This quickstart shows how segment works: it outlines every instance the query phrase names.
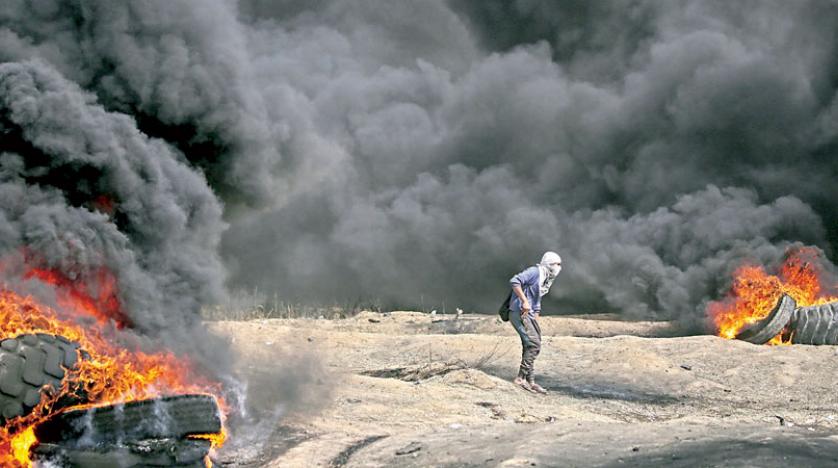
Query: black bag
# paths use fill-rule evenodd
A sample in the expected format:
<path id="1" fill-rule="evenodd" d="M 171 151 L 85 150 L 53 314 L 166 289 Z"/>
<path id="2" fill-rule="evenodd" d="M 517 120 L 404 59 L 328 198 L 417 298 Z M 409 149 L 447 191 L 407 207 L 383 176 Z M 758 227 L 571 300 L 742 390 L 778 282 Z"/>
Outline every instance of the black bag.
<path id="1" fill-rule="evenodd" d="M 512 292 L 510 291 L 505 300 L 502 304 L 498 311 L 498 314 L 500 317 L 503 322 L 509 321 L 509 314 L 510 310 L 509 307 L 512 296 Z"/>

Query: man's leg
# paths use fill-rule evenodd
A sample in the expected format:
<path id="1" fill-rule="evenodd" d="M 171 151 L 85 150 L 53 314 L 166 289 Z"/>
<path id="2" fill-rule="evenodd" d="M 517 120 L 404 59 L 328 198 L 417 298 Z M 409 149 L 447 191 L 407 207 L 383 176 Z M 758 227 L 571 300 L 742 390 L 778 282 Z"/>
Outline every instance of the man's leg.
<path id="1" fill-rule="evenodd" d="M 541 332 L 539 322 L 534 318 L 524 318 L 525 324 L 528 322 L 529 328 L 531 332 L 530 335 L 531 340 L 535 345 L 532 352 L 531 361 L 529 364 L 529 372 L 526 379 L 531 388 L 538 393 L 548 393 L 545 389 L 536 383 L 534 381 L 534 362 L 540 352 L 541 346 Z"/>
<path id="2" fill-rule="evenodd" d="M 532 364 L 540 346 L 540 338 L 536 341 L 532 340 L 537 336 L 533 328 L 530 324 L 530 317 L 521 317 L 520 312 L 514 310 L 510 312 L 510 321 L 521 339 L 522 345 L 522 357 L 517 378 L 515 379 L 515 383 L 523 387 L 528 390 L 532 390 L 528 383 L 528 379 L 532 371 Z"/>
<path id="3" fill-rule="evenodd" d="M 528 343 L 524 348 L 522 360 L 522 367 L 525 371 L 524 377 L 531 382 L 534 369 L 534 361 L 540 352 L 541 346 L 541 339 L 537 322 L 532 318 L 527 316 L 522 318 L 523 326 Z"/>

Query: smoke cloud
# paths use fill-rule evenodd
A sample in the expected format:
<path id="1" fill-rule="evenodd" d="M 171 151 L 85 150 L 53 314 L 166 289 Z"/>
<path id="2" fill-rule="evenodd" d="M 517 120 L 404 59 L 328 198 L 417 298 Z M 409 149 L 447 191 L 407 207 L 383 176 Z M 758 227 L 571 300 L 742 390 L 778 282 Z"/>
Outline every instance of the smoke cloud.
<path id="1" fill-rule="evenodd" d="M 215 299 L 228 270 L 228 285 L 274 291 L 291 302 L 379 301 L 386 307 L 454 307 L 491 312 L 504 296 L 508 278 L 550 249 L 561 253 L 566 266 L 544 309 L 549 313 L 616 311 L 633 317 L 678 319 L 700 326 L 705 304 L 727 290 L 730 272 L 742 261 L 776 262 L 794 244 L 814 245 L 831 260 L 838 245 L 838 218 L 834 213 L 838 109 L 835 21 L 838 9 L 834 3 L 765 1 L 581 2 L 463 0 L 415 2 L 258 0 L 158 1 L 141 2 L 18 0 L 0 12 L 0 57 L 5 63 L 3 109 L 3 130 L 26 150 L 5 149 L 2 180 L 25 201 L 15 210 L 5 207 L 1 245 L 7 250 L 37 241 L 47 252 L 64 242 L 24 236 L 31 216 L 20 213 L 36 206 L 62 232 L 78 232 L 78 244 L 118 267 L 121 281 L 131 281 L 136 310 L 148 310 L 152 329 L 166 310 L 192 310 Z M 104 192 L 118 200 L 113 219 L 85 208 L 83 201 Z M 85 184 L 72 184 L 58 176 L 69 166 Z"/>
<path id="2" fill-rule="evenodd" d="M 24 261 L 32 266 L 60 271 L 70 279 L 95 282 L 103 268 L 112 273 L 120 287 L 117 293 L 128 323 L 143 334 L 163 340 L 176 350 L 185 351 L 179 340 L 197 328 L 197 314 L 203 301 L 221 297 L 224 275 L 217 249 L 224 226 L 220 205 L 202 176 L 186 165 L 166 144 L 139 133 L 130 117 L 105 111 L 92 97 L 39 61 L 0 63 L 0 194 L 4 202 L 0 210 L 0 239 L 7 270 Z M 212 339 L 203 344 L 211 350 Z M 101 206 L 114 204 L 114 210 Z"/>

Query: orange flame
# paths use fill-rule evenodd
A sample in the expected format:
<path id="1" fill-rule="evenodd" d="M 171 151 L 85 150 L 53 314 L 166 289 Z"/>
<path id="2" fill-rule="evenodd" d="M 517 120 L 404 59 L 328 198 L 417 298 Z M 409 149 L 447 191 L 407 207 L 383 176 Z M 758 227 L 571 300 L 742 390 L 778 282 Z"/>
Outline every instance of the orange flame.
<path id="1" fill-rule="evenodd" d="M 73 281 L 59 271 L 35 268 L 29 269 L 24 275 L 25 280 L 34 278 L 61 289 L 62 293 L 57 296 L 58 306 L 62 309 L 76 310 L 82 315 L 92 317 L 104 325 L 113 320 L 119 329 L 131 324 L 122 312 L 120 302 L 117 295 L 116 280 L 111 272 L 105 267 L 100 267 L 88 276 L 92 279 L 84 282 Z"/>
<path id="2" fill-rule="evenodd" d="M 788 294 L 794 299 L 799 307 L 822 304 L 837 301 L 838 297 L 828 292 L 837 290 L 834 284 L 827 288 L 824 283 L 825 275 L 821 266 L 822 259 L 817 250 L 810 248 L 799 248 L 788 252 L 785 260 L 776 275 L 768 274 L 763 266 L 745 265 L 735 270 L 732 288 L 727 298 L 708 304 L 708 314 L 712 319 L 721 337 L 732 339 L 745 327 L 766 317 L 777 303 L 782 294 Z M 768 344 L 790 344 L 789 340 L 784 342 L 782 333 L 772 339 Z"/>
<path id="3" fill-rule="evenodd" d="M 81 388 L 87 402 L 75 408 L 117 403 L 181 393 L 207 393 L 215 395 L 220 407 L 226 412 L 226 407 L 221 397 L 221 385 L 198 374 L 189 360 L 166 351 L 148 353 L 117 342 L 116 337 L 119 328 L 129 323 L 122 313 L 116 294 L 116 284 L 111 274 L 104 269 L 94 275 L 100 281 L 94 289 L 98 294 L 91 295 L 91 288 L 70 281 L 55 272 L 33 269 L 24 276 L 56 286 L 58 310 L 46 306 L 29 297 L 7 290 L 0 290 L 0 339 L 10 338 L 25 334 L 43 333 L 62 336 L 77 343 L 90 356 L 79 360 L 76 370 L 68 370 L 61 388 L 51 392 L 42 391 L 42 400 L 29 415 L 12 419 L 0 428 L 0 467 L 30 467 L 29 449 L 37 442 L 33 428 L 54 413 L 54 404 L 64 396 L 74 394 Z M 212 441 L 214 447 L 221 446 L 225 437 L 224 433 L 201 436 Z"/>

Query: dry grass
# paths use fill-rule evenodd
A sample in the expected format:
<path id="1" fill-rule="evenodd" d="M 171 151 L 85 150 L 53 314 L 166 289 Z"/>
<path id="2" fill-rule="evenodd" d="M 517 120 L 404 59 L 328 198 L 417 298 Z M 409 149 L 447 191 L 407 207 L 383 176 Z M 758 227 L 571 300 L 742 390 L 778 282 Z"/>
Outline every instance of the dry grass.
<path id="1" fill-rule="evenodd" d="M 203 320 L 220 321 L 226 320 L 241 321 L 275 318 L 289 319 L 294 318 L 310 318 L 343 319 L 355 316 L 362 311 L 370 311 L 381 312 L 380 304 L 376 301 L 363 301 L 359 300 L 326 305 L 318 304 L 305 304 L 283 301 L 276 293 L 271 296 L 260 292 L 257 288 L 252 290 L 239 290 L 231 292 L 224 303 L 204 307 L 201 312 Z"/>

